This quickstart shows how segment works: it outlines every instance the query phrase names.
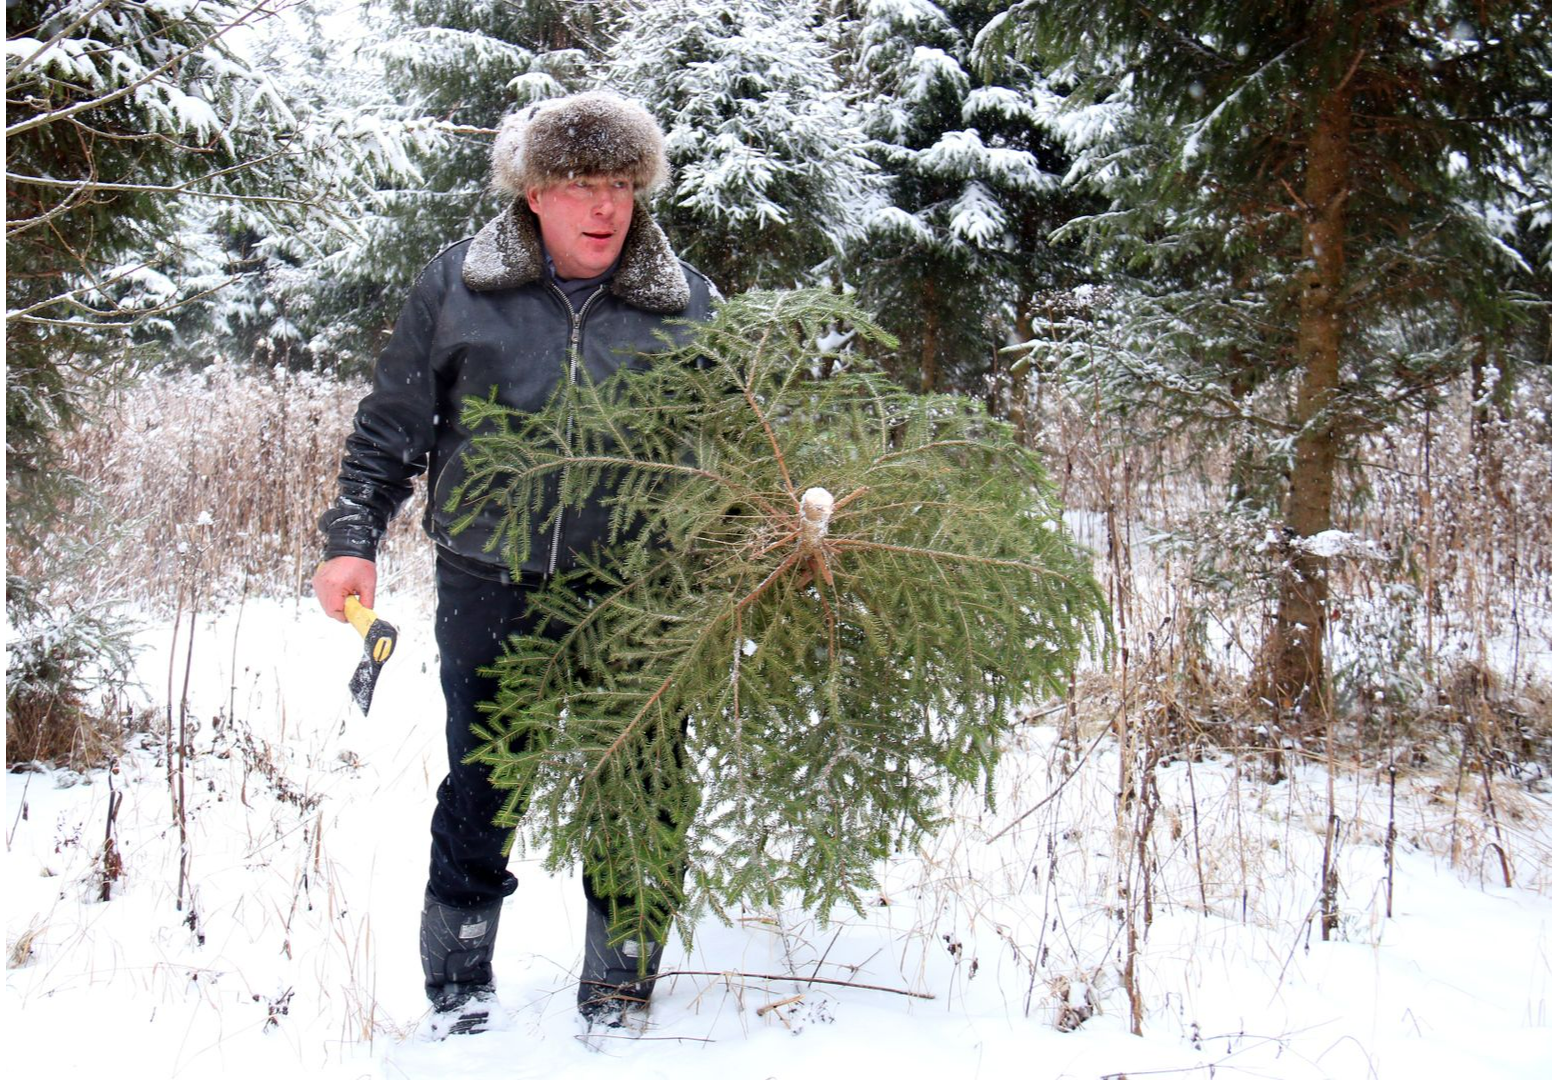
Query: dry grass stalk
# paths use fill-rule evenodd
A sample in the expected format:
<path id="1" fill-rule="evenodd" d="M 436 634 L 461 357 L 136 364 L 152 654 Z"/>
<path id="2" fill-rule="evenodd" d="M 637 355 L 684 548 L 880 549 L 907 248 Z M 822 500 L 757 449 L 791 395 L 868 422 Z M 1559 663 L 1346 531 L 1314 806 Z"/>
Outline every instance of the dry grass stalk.
<path id="1" fill-rule="evenodd" d="M 35 917 L 18 937 L 12 941 L 7 951 L 7 969 L 14 969 L 22 967 L 32 960 L 34 943 L 47 927 Z"/>
<path id="2" fill-rule="evenodd" d="M 125 598 L 172 609 L 181 571 L 181 545 L 196 531 L 215 548 L 208 581 L 215 601 L 233 600 L 244 590 L 267 595 L 297 596 L 305 592 L 321 549 L 314 521 L 332 500 L 345 437 L 367 382 L 344 383 L 315 373 L 221 363 L 198 373 L 170 374 L 123 391 L 104 408 L 102 422 L 74 433 L 68 446 L 71 466 L 82 477 L 101 518 L 120 523 L 123 534 L 106 540 L 104 566 L 113 572 Z M 421 571 L 427 558 L 419 528 L 421 495 L 394 521 L 383 559 L 394 575 L 406 559 L 416 559 Z"/>
<path id="3" fill-rule="evenodd" d="M 46 695 L 22 692 L 8 700 L 6 716 L 6 759 L 9 766 L 25 762 L 43 762 L 80 771 L 97 766 L 112 758 L 127 727 L 127 712 L 123 702 L 113 695 L 95 705 L 74 694 Z"/>

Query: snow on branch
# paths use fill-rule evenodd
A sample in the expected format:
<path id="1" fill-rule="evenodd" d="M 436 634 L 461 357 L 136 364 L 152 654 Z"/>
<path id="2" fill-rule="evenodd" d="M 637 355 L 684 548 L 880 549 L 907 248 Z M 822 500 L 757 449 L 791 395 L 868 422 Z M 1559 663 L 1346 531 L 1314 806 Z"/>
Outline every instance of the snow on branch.
<path id="1" fill-rule="evenodd" d="M 5 128 L 6 140 L 34 129 L 110 105 L 135 94 L 140 105 L 152 105 L 156 96 L 137 92 L 151 86 L 164 95 L 168 118 L 176 121 L 176 130 L 207 122 L 209 113 L 190 107 L 191 96 L 161 77 L 206 54 L 205 49 L 238 27 L 275 15 L 282 9 L 274 0 L 261 0 L 233 17 L 217 24 L 192 45 L 174 48 L 168 58 L 150 69 L 143 69 L 128 51 L 92 39 L 64 40 L 45 45 L 6 73 L 8 88 L 26 76 L 43 79 L 48 77 L 48 68 L 60 64 L 94 83 L 106 83 L 113 87 L 102 94 L 50 109 L 48 99 L 33 97 L 24 100 L 39 111 Z M 101 70 L 95 65 L 81 66 L 89 55 L 107 57 L 107 70 Z M 8 41 L 7 58 L 13 53 Z M 130 81 L 115 85 L 122 78 Z"/>

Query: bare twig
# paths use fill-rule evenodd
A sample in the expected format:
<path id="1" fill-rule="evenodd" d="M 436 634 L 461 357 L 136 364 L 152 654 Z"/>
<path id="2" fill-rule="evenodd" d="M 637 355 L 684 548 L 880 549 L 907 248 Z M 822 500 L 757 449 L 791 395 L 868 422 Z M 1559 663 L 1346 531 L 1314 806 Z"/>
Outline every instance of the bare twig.
<path id="1" fill-rule="evenodd" d="M 695 970 L 674 970 L 661 973 L 654 978 L 660 979 L 682 976 L 740 979 L 756 979 L 764 981 L 795 982 L 827 985 L 895 994 L 925 1000 L 935 1000 L 935 994 L 898 988 L 858 983 L 849 981 L 782 973 L 776 974 L 735 971 Z"/>
<path id="2" fill-rule="evenodd" d="M 769 1012 L 795 1004 L 804 1000 L 804 995 L 800 993 L 765 1004 L 756 1008 L 756 1016 L 764 1016 Z"/>
<path id="3" fill-rule="evenodd" d="M 1397 769 L 1394 759 L 1389 766 L 1388 822 L 1384 847 L 1385 851 L 1386 883 L 1386 914 L 1388 918 L 1393 917 L 1393 894 L 1395 861 L 1394 857 L 1397 834 L 1395 814 L 1396 804 L 1396 783 Z"/>
<path id="4" fill-rule="evenodd" d="M 1093 751 L 1109 732 L 1111 728 L 1105 727 L 1088 747 L 1086 751 L 1078 756 L 1078 760 L 1064 780 L 1044 798 L 986 840 L 986 844 L 991 844 L 1049 803 L 1061 793 L 1083 766 Z"/>

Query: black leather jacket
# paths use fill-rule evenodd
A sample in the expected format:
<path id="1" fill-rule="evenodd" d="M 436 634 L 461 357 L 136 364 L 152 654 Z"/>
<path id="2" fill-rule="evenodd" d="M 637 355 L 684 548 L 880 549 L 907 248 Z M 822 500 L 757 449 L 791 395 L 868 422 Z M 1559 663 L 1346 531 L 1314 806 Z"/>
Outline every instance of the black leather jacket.
<path id="1" fill-rule="evenodd" d="M 520 199 L 473 238 L 444 250 L 422 272 L 376 365 L 372 391 L 361 401 L 340 471 L 338 498 L 321 519 L 326 558 L 344 555 L 372 559 L 390 518 L 411 492 L 413 477 L 428 472 L 431 488 L 424 525 L 443 555 L 468 571 L 501 581 L 511 578 L 504 551 L 484 552 L 494 524 L 480 520 L 453 536 L 444 502 L 463 476 L 462 451 L 473 435 L 459 424 L 463 400 L 497 390 L 500 403 L 528 411 L 545 405 L 568 364 L 597 381 L 628 364 L 641 362 L 637 354 L 666 348 L 654 332 L 682 334 L 668 319 L 705 320 L 717 295 L 708 279 L 676 258 L 666 238 L 644 207 L 636 206 L 617 273 L 575 312 L 547 273 L 535 216 Z M 581 512 L 567 514 L 548 540 L 534 543 L 524 573 L 541 575 L 571 566 L 575 552 L 588 550 L 606 533 L 607 513 L 590 500 Z"/>

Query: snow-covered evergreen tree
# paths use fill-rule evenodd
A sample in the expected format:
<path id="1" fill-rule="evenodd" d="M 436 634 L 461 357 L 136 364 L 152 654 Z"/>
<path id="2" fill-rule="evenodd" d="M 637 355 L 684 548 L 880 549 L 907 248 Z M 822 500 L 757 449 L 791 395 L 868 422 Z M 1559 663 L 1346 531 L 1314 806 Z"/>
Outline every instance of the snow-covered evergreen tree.
<path id="1" fill-rule="evenodd" d="M 783 0 L 672 0 L 631 5 L 620 12 L 603 77 L 608 85 L 643 101 L 664 124 L 674 182 L 658 201 L 659 216 L 677 248 L 730 294 L 754 287 L 784 287 L 808 282 L 818 266 L 841 253 L 874 193 L 876 171 L 832 60 L 832 23 L 821 23 L 814 4 Z"/>
<path id="2" fill-rule="evenodd" d="M 185 201 L 197 198 L 296 224 L 310 215 L 325 195 L 319 188 L 280 182 L 304 167 L 310 148 L 300 144 L 301 124 L 247 46 L 276 13 L 271 5 L 244 5 L 217 0 L 189 3 L 67 2 L 8 4 L 7 229 L 8 334 L 15 386 L 26 386 L 32 370 L 23 359 L 76 350 L 177 306 L 189 293 L 167 277 L 167 250 Z"/>
<path id="3" fill-rule="evenodd" d="M 159 346 L 172 361 L 202 364 L 219 357 L 336 368 L 363 366 L 362 352 L 379 321 L 373 313 L 380 290 L 365 290 L 362 279 L 373 269 L 362 250 L 379 234 L 388 193 L 416 186 L 422 177 L 418 158 L 438 143 L 438 133 L 388 96 L 379 65 L 349 53 L 329 35 L 321 8 L 300 4 L 266 26 L 265 48 L 258 64 L 300 123 L 295 143 L 310 150 L 291 171 L 272 177 L 277 190 L 313 188 L 331 192 L 329 210 L 302 221 L 282 222 L 245 204 L 216 205 L 188 200 L 169 254 L 170 274 L 196 288 L 200 299 L 159 324 Z"/>
<path id="4" fill-rule="evenodd" d="M 78 633 L 65 626 L 89 576 L 82 571 L 85 554 L 49 542 L 60 514 L 72 512 L 76 489 L 59 459 L 57 436 L 88 416 L 104 388 L 135 370 L 134 333 L 186 306 L 205 286 L 174 274 L 180 213 L 192 201 L 267 218 L 276 232 L 303 227 L 327 211 L 327 191 L 314 173 L 311 137 L 255 58 L 256 37 L 281 5 L 215 0 L 23 0 L 7 5 L 7 398 L 8 621 L 16 633 L 41 625 L 54 642 L 75 642 L 68 650 L 23 647 L 8 681 L 8 711 L 39 710 L 67 728 L 81 717 L 83 705 L 71 692 L 73 672 L 105 655 L 108 630 Z M 9 691 L 26 687 L 31 699 L 20 702 Z M 49 611 L 50 621 L 39 625 L 35 612 Z"/>
<path id="5" fill-rule="evenodd" d="M 1329 612 L 1325 555 L 1311 541 L 1336 521 L 1337 480 L 1355 439 L 1434 399 L 1480 357 L 1517 341 L 1515 329 L 1543 299 L 1523 292 L 1549 276 L 1547 249 L 1535 243 L 1530 265 L 1515 242 L 1547 193 L 1536 163 L 1549 147 L 1550 10 L 1537 1 L 1500 6 L 1458 1 L 1390 6 L 1184 4 L 1175 9 L 1119 0 L 1067 5 L 1024 0 L 993 26 L 985 46 L 991 56 L 1030 55 L 1073 72 L 1077 89 L 1056 121 L 1084 152 L 1077 175 L 1113 200 L 1109 212 L 1081 224 L 1124 298 L 1086 373 L 1093 392 L 1174 424 L 1239 429 L 1254 448 L 1242 492 L 1270 516 L 1277 564 L 1275 619 L 1257 674 L 1262 696 L 1282 708 L 1319 716 L 1328 702 L 1322 648 Z"/>
<path id="6" fill-rule="evenodd" d="M 54 433 L 77 422 L 96 389 L 129 371 L 133 333 L 172 314 L 220 281 L 179 275 L 179 223 L 187 205 L 199 202 L 210 214 L 269 221 L 271 231 L 307 230 L 329 213 L 329 181 L 317 168 L 314 138 L 255 57 L 257 40 L 276 13 L 275 7 L 214 0 L 172 3 L 59 1 L 8 5 L 7 230 L 7 470 L 12 536 L 26 542 L 33 527 L 46 527 L 56 513 L 60 471 L 51 454 Z"/>
<path id="7" fill-rule="evenodd" d="M 1048 247 L 1049 234 L 1072 215 L 1062 207 L 1059 174 L 1065 163 L 1038 114 L 1035 100 L 1044 77 L 1015 59 L 981 74 L 972 69 L 971 40 L 992 15 L 993 4 L 936 4 L 926 0 L 867 0 L 854 6 L 855 75 L 864 91 L 867 132 L 876 140 L 874 155 L 890 177 L 889 202 L 869 213 L 862 239 L 847 261 L 850 281 L 862 290 L 861 299 L 902 342 L 891 365 L 904 380 L 924 388 L 982 388 L 1017 320 L 1035 307 L 1040 293 L 1076 285 L 1077 272 L 1066 256 Z"/>
<path id="8" fill-rule="evenodd" d="M 353 241 L 335 250 L 307 279 L 320 310 L 313 327 L 315 349 L 351 366 L 371 363 L 420 269 L 445 246 L 474 234 L 500 207 L 487 185 L 492 136 L 504 116 L 529 103 L 583 88 L 587 82 L 588 51 L 602 46 L 601 16 L 590 6 L 565 0 L 397 0 L 362 56 L 381 73 L 373 115 L 400 130 L 409 166 L 382 178 L 369 212 L 360 220 Z"/>
<path id="9" fill-rule="evenodd" d="M 365 35 L 351 52 L 320 29 L 329 12 L 306 6 L 273 32 L 267 62 L 296 110 L 331 143 L 341 218 L 310 228 L 280 232 L 242 216 L 202 214 L 187 230 L 190 269 L 240 280 L 208 303 L 204 316 L 182 319 L 175 339 L 181 352 L 201 362 L 215 351 L 340 370 L 361 370 L 371 363 L 419 270 L 444 246 L 473 234 L 500 206 L 486 187 L 492 135 L 503 115 L 530 101 L 561 94 L 585 84 L 583 46 L 594 40 L 596 16 L 583 5 L 559 2 L 457 4 L 412 1 L 361 11 Z"/>

